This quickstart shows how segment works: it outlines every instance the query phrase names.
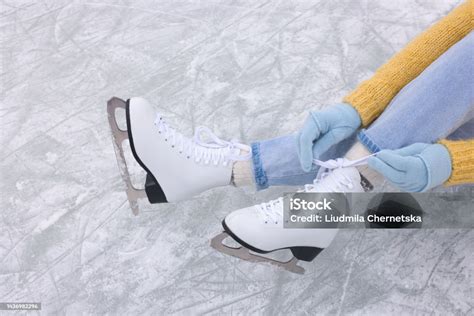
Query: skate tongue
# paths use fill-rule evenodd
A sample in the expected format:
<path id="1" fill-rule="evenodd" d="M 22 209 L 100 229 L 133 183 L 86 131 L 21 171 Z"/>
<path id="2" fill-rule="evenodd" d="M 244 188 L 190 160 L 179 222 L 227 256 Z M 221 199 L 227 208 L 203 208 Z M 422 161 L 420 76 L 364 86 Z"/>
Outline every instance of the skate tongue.
<path id="1" fill-rule="evenodd" d="M 343 186 L 347 186 L 349 182 L 353 184 L 359 184 L 361 180 L 360 175 L 358 171 L 355 167 L 348 167 L 344 168 L 339 168 L 333 169 L 329 171 L 327 170 L 316 178 L 312 184 L 305 185 L 303 192 L 340 192 L 341 188 L 340 184 L 341 178 L 343 182 L 347 184 Z"/>
<path id="2" fill-rule="evenodd" d="M 349 167 L 345 168 L 338 168 L 333 170 L 332 172 L 336 174 L 342 174 L 349 178 L 354 182 L 352 183 L 360 183 L 361 181 L 361 177 L 359 172 L 356 167 Z"/>
<path id="3" fill-rule="evenodd" d="M 235 153 L 237 157 L 238 156 L 242 158 L 242 160 L 249 160 L 252 156 L 251 150 L 250 146 L 248 146 L 250 150 L 247 150 L 247 148 L 240 148 L 236 147 L 235 149 Z"/>

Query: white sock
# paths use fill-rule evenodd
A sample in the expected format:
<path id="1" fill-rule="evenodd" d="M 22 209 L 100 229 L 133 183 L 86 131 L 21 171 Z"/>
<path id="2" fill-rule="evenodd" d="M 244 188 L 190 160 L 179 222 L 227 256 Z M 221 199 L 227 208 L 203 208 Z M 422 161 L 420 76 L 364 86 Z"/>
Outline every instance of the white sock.
<path id="1" fill-rule="evenodd" d="M 252 169 L 252 162 L 249 160 L 245 161 L 239 161 L 235 162 L 233 166 L 232 177 L 232 184 L 238 187 L 244 186 L 247 186 L 255 184 L 255 180 Z"/>
<path id="2" fill-rule="evenodd" d="M 252 160 L 247 160 L 243 161 L 236 161 L 233 166 L 232 175 L 232 184 L 237 187 L 253 185 L 255 184 L 255 178 L 253 172 L 253 167 Z M 247 153 L 242 153 L 245 154 Z"/>
<path id="3" fill-rule="evenodd" d="M 358 141 L 349 149 L 349 150 L 344 157 L 350 160 L 356 160 L 362 158 L 371 154 L 371 151 L 370 153 L 363 144 Z"/>
<path id="4" fill-rule="evenodd" d="M 357 141 L 349 150 L 344 157 L 350 160 L 354 160 L 362 158 L 371 154 L 363 144 Z M 361 175 L 367 179 L 371 184 L 375 184 L 380 177 L 380 175 L 374 170 L 370 168 L 366 165 L 356 167 Z"/>

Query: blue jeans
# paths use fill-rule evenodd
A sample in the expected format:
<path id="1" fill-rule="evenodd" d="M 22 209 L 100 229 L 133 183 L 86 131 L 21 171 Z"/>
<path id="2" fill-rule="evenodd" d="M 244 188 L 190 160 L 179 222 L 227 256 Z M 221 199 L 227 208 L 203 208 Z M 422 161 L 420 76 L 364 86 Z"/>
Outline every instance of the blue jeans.
<path id="1" fill-rule="evenodd" d="M 320 156 L 321 160 L 333 159 L 344 156 L 357 139 L 371 152 L 377 152 L 383 149 L 398 149 L 417 142 L 432 143 L 444 138 L 455 139 L 466 139 L 474 137 L 474 121 L 473 117 L 474 99 L 474 58 L 472 54 L 474 50 L 474 33 L 473 31 L 442 55 L 396 95 L 386 109 L 368 128 L 356 133 L 347 139 L 331 148 Z M 272 186 L 283 185 L 304 185 L 312 182 L 317 172 L 316 168 L 310 172 L 305 172 L 301 169 L 297 152 L 296 133 L 272 139 L 252 143 L 253 163 L 256 185 L 259 190 Z"/>

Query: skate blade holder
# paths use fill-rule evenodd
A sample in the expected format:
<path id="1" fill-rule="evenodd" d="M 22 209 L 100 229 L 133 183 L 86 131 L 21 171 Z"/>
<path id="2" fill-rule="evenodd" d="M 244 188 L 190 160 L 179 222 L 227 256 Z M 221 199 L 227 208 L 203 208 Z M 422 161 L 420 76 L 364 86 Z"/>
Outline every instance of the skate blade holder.
<path id="1" fill-rule="evenodd" d="M 301 266 L 297 264 L 299 260 L 295 257 L 294 257 L 288 261 L 284 262 L 254 254 L 250 252 L 250 250 L 242 246 L 236 248 L 225 245 L 223 242 L 227 237 L 233 238 L 225 231 L 211 239 L 211 247 L 225 254 L 244 260 L 249 262 L 262 263 L 268 263 L 275 266 L 282 268 L 290 272 L 298 274 L 305 274 L 305 269 Z"/>
<path id="2" fill-rule="evenodd" d="M 138 199 L 147 198 L 147 194 L 145 189 L 138 189 L 133 186 L 124 154 L 123 146 L 123 142 L 129 139 L 127 130 L 122 130 L 118 125 L 116 118 L 116 110 L 121 109 L 126 110 L 126 102 L 123 100 L 113 96 L 107 103 L 107 111 L 109 124 L 112 132 L 115 154 L 116 154 L 118 166 L 123 180 L 126 185 L 126 193 L 133 215 L 139 215 Z M 151 179 L 147 175 L 146 188 L 147 184 Z"/>

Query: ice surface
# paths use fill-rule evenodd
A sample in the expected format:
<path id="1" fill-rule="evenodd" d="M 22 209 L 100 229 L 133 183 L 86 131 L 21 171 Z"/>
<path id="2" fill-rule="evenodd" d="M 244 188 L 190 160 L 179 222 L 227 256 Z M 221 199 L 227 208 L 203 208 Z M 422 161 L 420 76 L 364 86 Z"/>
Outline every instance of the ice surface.
<path id="1" fill-rule="evenodd" d="M 307 275 L 294 275 L 271 266 L 251 264 L 218 253 L 209 246 L 210 238 L 221 231 L 220 219 L 233 210 L 276 197 L 288 188 L 276 188 L 255 194 L 251 189 L 219 188 L 192 200 L 175 205 L 143 206 L 143 212 L 135 218 L 129 209 L 116 163 L 106 115 L 106 101 L 111 97 L 143 96 L 153 101 L 166 118 L 190 136 L 195 125 L 207 125 L 223 138 L 237 137 L 246 142 L 293 132 L 301 125 L 307 110 L 336 102 L 408 41 L 459 3 L 451 0 L 421 1 L 178 1 L 63 1 L 1 1 L 2 59 L 1 67 L 0 192 L 0 301 L 42 302 L 44 314 L 203 314 L 398 314 L 464 314 L 473 313 L 473 230 L 369 231 L 341 231 L 332 245 L 306 266 Z"/>

